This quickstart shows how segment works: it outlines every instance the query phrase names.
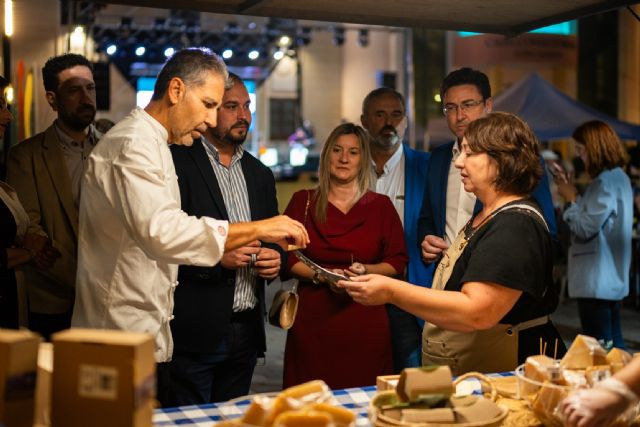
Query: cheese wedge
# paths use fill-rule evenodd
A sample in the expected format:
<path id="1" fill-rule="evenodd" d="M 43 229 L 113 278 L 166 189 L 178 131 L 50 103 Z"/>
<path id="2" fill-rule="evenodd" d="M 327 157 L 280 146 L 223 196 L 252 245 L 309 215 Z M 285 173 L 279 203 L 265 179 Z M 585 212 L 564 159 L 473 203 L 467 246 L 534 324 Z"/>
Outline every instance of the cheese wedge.
<path id="1" fill-rule="evenodd" d="M 559 369 L 558 369 L 558 364 L 554 359 L 544 355 L 528 356 L 525 362 L 524 372 L 525 377 L 539 382 L 550 381 L 554 382 L 558 377 Z"/>
<path id="2" fill-rule="evenodd" d="M 334 423 L 337 427 L 344 427 L 349 426 L 355 423 L 356 417 L 354 413 L 346 408 L 334 406 L 326 403 L 316 403 L 309 406 L 310 410 L 314 411 L 328 414 L 332 419 Z"/>
<path id="3" fill-rule="evenodd" d="M 304 410 L 299 411 L 290 411 L 279 415 L 273 423 L 274 427 L 329 427 L 333 426 L 331 417 L 328 414 L 314 411 Z"/>
<path id="4" fill-rule="evenodd" d="M 267 398 L 263 397 L 257 396 L 252 401 L 249 407 L 241 419 L 242 424 L 257 426 L 264 426 L 268 415 L 271 408 L 271 400 Z"/>
<path id="5" fill-rule="evenodd" d="M 612 372 L 615 374 L 631 361 L 632 355 L 624 350 L 613 347 L 609 352 L 606 357 L 607 362 L 612 368 Z"/>
<path id="6" fill-rule="evenodd" d="M 583 335 L 578 335 L 573 342 L 571 346 L 561 361 L 561 367 L 568 369 L 585 369 L 590 366 L 607 364 L 606 357 L 607 353 L 597 340 L 595 338 Z"/>

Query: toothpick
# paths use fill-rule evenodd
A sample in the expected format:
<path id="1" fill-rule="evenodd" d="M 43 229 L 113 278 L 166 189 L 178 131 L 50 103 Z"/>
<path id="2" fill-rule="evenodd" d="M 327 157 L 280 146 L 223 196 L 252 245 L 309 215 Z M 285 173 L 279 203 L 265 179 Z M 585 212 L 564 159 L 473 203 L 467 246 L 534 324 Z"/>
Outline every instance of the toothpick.
<path id="1" fill-rule="evenodd" d="M 542 355 L 543 353 L 543 355 L 546 354 L 547 342 L 545 341 L 544 343 Z"/>
<path id="2" fill-rule="evenodd" d="M 557 354 L 558 341 L 556 337 L 554 347 L 554 355 L 553 357 L 555 361 Z"/>
<path id="3" fill-rule="evenodd" d="M 543 354 L 542 349 L 542 337 L 540 337 L 539 340 L 539 354 L 541 355 Z"/>

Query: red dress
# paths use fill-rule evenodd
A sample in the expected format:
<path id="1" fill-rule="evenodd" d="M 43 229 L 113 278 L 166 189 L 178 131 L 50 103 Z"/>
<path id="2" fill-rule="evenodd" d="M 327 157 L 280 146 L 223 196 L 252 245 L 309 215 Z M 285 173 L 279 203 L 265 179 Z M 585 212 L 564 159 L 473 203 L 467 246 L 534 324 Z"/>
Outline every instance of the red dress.
<path id="1" fill-rule="evenodd" d="M 385 306 L 364 306 L 354 302 L 347 294 L 337 294 L 331 291 L 327 285 L 301 281 L 298 288 L 300 296 L 299 307 L 294 326 L 288 331 L 284 362 L 284 388 L 315 379 L 322 379 L 333 389 L 373 385 L 378 375 L 392 374 L 393 368 L 389 325 Z M 314 190 L 303 190 L 294 194 L 284 214 L 301 222 L 305 222 L 305 208 L 310 191 L 311 199 L 305 225 L 308 231 L 311 243 L 304 251 L 307 256 L 325 268 L 348 268 L 352 261 L 367 264 L 387 262 L 402 274 L 408 260 L 401 221 L 388 197 L 368 191 L 345 215 L 329 202 L 327 209 L 327 221 L 321 224 L 315 220 Z M 288 261 L 288 270 L 299 261 L 291 252 Z"/>

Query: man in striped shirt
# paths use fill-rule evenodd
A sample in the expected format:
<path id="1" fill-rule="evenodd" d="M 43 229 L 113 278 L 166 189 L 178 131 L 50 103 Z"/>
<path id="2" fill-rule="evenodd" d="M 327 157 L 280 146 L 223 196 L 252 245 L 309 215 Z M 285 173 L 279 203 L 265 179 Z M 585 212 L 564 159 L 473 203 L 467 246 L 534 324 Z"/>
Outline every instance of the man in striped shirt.
<path id="1" fill-rule="evenodd" d="M 171 325 L 175 344 L 173 359 L 171 363 L 172 392 L 175 405 L 199 404 L 221 401 L 248 394 L 253 372 L 257 359 L 266 349 L 264 327 L 264 289 L 266 281 L 273 279 L 280 273 L 282 250 L 277 246 L 254 241 L 247 245 L 225 254 L 219 265 L 212 268 L 181 266 L 179 273 L 180 286 L 176 290 L 174 311 L 176 316 Z M 179 181 L 183 209 L 190 214 L 198 216 L 204 215 L 227 220 L 231 223 L 252 221 L 278 215 L 274 179 L 271 171 L 242 147 L 251 123 L 250 100 L 246 87 L 238 76 L 230 73 L 230 88 L 226 89 L 218 115 L 217 127 L 208 129 L 202 139 L 189 147 L 175 146 L 171 148 Z"/>

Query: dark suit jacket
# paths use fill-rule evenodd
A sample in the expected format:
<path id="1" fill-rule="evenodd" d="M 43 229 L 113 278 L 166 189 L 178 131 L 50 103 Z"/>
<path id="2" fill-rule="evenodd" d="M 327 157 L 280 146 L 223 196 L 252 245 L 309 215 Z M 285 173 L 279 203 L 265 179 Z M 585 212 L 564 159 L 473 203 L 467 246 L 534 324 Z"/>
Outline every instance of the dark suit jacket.
<path id="1" fill-rule="evenodd" d="M 175 348 L 179 351 L 205 353 L 214 351 L 218 346 L 229 323 L 232 312 L 236 271 L 225 269 L 219 264 L 213 267 L 180 266 L 175 294 L 174 318 L 171 325 Z M 173 157 L 180 189 L 182 209 L 190 215 L 211 217 L 228 221 L 228 215 L 217 179 L 201 141 L 195 141 L 191 147 L 174 145 L 170 147 Z M 246 182 L 252 221 L 268 218 L 278 214 L 274 176 L 270 170 L 246 151 L 240 161 Z M 265 280 L 258 277 L 255 282 L 258 293 L 260 317 L 256 316 L 256 331 L 258 335 L 259 355 L 267 349 L 264 330 L 265 296 Z M 265 245 L 273 248 L 283 252 L 278 245 Z"/>
<path id="2" fill-rule="evenodd" d="M 452 157 L 453 142 L 439 146 L 432 151 L 427 172 L 427 181 L 417 228 L 418 242 L 421 243 L 426 235 L 435 235 L 443 237 L 445 232 L 446 218 L 446 198 L 449 169 Z M 555 239 L 556 233 L 556 226 L 555 213 L 550 193 L 547 175 L 543 173 L 542 178 L 532 193 L 533 197 L 541 208 L 551 234 Z M 482 207 L 481 202 L 477 201 L 473 212 L 479 212 Z"/>

